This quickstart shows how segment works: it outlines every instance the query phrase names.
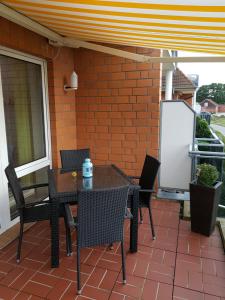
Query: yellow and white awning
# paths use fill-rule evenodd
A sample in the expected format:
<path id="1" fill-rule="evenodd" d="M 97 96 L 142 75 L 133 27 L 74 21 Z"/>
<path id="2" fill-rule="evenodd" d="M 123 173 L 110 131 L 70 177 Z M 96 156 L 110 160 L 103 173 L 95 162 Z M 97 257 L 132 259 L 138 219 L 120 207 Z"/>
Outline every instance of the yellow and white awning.
<path id="1" fill-rule="evenodd" d="M 178 0 L 141 0 L 137 1 L 131 0 L 117 0 L 115 1 L 105 0 L 18 0 L 8 0 L 0 2 L 2 3 L 63 36 L 74 38 L 79 40 L 101 42 L 105 43 L 144 47 L 166 49 L 202 52 L 225 55 L 225 0 L 188 0 L 184 1 Z"/>

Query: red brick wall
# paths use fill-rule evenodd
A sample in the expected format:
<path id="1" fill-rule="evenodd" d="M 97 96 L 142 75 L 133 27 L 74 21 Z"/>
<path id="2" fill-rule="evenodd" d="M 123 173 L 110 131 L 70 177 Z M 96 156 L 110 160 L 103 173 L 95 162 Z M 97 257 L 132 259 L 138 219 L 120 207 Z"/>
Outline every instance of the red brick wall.
<path id="1" fill-rule="evenodd" d="M 71 74 L 74 69 L 74 54 L 73 49 L 65 48 L 61 48 L 58 53 L 57 58 L 52 60 L 48 65 L 49 89 L 49 95 L 51 127 L 52 145 L 52 154 L 53 162 L 55 166 L 60 166 L 60 159 L 59 150 L 64 149 L 76 149 L 77 145 L 76 136 L 76 116 L 75 95 L 75 91 L 65 92 L 64 89 L 64 85 L 70 83 L 70 78 Z"/>
<path id="2" fill-rule="evenodd" d="M 137 63 L 130 60 L 108 55 L 98 52 L 81 49 L 76 50 L 65 48 L 54 48 L 49 45 L 47 39 L 4 19 L 0 17 L 0 45 L 18 50 L 46 59 L 48 64 L 49 98 L 52 143 L 53 165 L 60 165 L 59 150 L 86 147 L 90 147 L 94 163 L 115 163 L 131 174 L 140 170 L 146 152 L 154 156 L 158 156 L 159 122 L 160 80 L 161 69 L 159 64 L 143 63 Z M 69 83 L 69 79 L 74 65 L 79 77 L 79 86 L 78 91 L 65 93 L 63 87 L 65 83 Z M 161 51 L 141 48 L 129 48 L 123 47 L 124 50 L 137 52 L 152 56 L 159 56 Z M 75 93 L 77 98 L 75 103 Z"/>
<path id="3" fill-rule="evenodd" d="M 219 105 L 218 108 L 218 112 L 225 112 L 225 105 Z"/>
<path id="4" fill-rule="evenodd" d="M 76 121 L 75 98 L 74 92 L 66 93 L 64 92 L 63 87 L 64 83 L 68 82 L 71 74 L 74 68 L 74 53 L 72 49 L 64 48 L 58 49 L 50 46 L 47 39 L 36 34 L 5 19 L 0 18 L 0 45 L 7 47 L 46 59 L 48 63 L 49 101 L 50 111 L 50 120 L 51 124 L 53 164 L 58 166 L 59 162 L 59 150 L 65 148 L 76 148 Z"/>
<path id="5" fill-rule="evenodd" d="M 159 139 L 159 112 L 160 90 L 160 78 L 161 70 L 159 64 L 143 63 L 137 63 L 133 61 L 89 50 L 79 49 L 75 51 L 75 68 L 79 76 L 79 87 L 76 93 L 77 125 L 77 148 L 90 147 L 91 151 L 91 155 L 95 164 L 114 163 L 130 174 L 138 173 L 142 166 L 144 157 L 146 153 L 156 156 L 158 155 Z M 142 53 L 152 56 L 160 56 L 160 51 L 156 50 L 137 48 L 121 47 L 120 49 Z"/>

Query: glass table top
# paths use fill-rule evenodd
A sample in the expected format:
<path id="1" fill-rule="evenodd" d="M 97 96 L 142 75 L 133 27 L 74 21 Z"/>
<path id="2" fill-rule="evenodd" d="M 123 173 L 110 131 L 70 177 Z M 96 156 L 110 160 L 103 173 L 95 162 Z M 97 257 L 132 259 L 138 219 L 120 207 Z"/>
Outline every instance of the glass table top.
<path id="1" fill-rule="evenodd" d="M 117 187 L 126 185 L 130 184 L 129 178 L 113 165 L 107 165 L 103 166 L 93 166 L 93 177 L 87 178 L 83 178 L 82 171 L 76 171 L 76 176 L 73 176 L 72 171 L 66 171 L 62 169 L 57 169 L 52 171 L 53 173 L 56 193 L 75 193 L 79 191 L 85 190 L 100 189 Z"/>

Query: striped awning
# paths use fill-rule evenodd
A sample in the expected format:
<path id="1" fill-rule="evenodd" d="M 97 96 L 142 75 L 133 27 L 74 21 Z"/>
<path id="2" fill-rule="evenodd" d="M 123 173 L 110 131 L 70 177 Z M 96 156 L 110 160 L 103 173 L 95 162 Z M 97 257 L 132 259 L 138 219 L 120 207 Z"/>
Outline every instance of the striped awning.
<path id="1" fill-rule="evenodd" d="M 188 0 L 184 1 L 178 0 L 141 0 L 137 1 L 131 0 L 118 0 L 114 1 L 106 0 L 59 0 L 7 0 L 1 2 L 45 26 L 61 35 L 68 37 L 87 41 L 154 48 L 178 50 L 213 53 L 225 55 L 225 0 Z"/>

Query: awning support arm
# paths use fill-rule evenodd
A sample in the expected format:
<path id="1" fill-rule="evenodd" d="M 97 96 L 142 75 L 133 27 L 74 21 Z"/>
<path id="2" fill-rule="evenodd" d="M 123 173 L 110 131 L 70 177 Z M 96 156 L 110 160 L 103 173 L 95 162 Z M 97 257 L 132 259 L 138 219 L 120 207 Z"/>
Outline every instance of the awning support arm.
<path id="1" fill-rule="evenodd" d="M 0 4 L 0 16 L 11 21 L 32 31 L 36 33 L 49 39 L 51 45 L 56 46 L 63 46 L 68 47 L 77 48 L 81 47 L 117 56 L 122 57 L 133 60 L 138 62 L 161 63 L 167 63 L 182 62 L 186 63 L 197 62 L 225 62 L 225 56 L 194 57 L 152 57 L 145 55 L 138 54 L 113 48 L 100 45 L 84 41 L 76 40 L 72 38 L 65 38 L 60 35 L 59 34 L 36 22 L 22 14 L 1 3 Z"/>

